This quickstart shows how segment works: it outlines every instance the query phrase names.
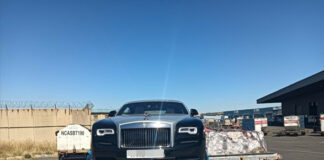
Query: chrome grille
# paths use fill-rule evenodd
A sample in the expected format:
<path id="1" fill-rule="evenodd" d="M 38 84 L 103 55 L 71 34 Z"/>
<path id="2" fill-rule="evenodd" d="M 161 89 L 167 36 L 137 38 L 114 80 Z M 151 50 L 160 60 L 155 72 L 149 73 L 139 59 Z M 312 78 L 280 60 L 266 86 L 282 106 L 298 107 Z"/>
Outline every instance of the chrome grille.
<path id="1" fill-rule="evenodd" d="M 133 129 L 122 129 L 121 132 L 121 147 L 126 148 L 147 148 L 166 147 L 170 147 L 170 140 L 171 142 L 170 135 L 170 128 L 135 128 L 137 129 L 131 128 Z"/>

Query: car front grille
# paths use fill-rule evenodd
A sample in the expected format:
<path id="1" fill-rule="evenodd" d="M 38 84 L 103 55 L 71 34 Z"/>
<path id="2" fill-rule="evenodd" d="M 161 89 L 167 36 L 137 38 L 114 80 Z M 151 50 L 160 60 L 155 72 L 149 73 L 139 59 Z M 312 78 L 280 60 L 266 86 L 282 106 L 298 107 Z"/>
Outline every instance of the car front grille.
<path id="1" fill-rule="evenodd" d="M 170 134 L 170 128 L 133 128 L 129 129 L 122 129 L 121 132 L 121 147 L 124 148 L 151 148 L 166 147 L 170 147 L 170 141 L 171 143 Z"/>

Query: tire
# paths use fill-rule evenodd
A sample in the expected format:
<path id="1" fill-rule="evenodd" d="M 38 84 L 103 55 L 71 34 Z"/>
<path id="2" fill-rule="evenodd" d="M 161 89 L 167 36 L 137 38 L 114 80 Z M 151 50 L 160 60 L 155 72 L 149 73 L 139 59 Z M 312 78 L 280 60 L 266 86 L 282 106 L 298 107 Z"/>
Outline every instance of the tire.
<path id="1" fill-rule="evenodd" d="M 208 158 L 206 150 L 203 150 L 200 155 L 200 160 L 207 160 L 210 158 Z"/>
<path id="2" fill-rule="evenodd" d="M 302 136 L 305 136 L 306 134 L 305 130 L 304 132 L 303 130 L 301 133 Z"/>

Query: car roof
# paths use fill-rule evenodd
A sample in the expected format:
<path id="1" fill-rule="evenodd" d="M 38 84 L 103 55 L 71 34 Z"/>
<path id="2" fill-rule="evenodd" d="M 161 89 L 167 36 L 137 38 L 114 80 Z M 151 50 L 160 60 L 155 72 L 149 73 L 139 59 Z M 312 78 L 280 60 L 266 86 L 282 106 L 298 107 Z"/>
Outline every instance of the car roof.
<path id="1" fill-rule="evenodd" d="M 126 103 L 123 105 L 134 103 L 150 102 L 170 102 L 179 103 L 183 104 L 183 102 L 176 100 L 140 100 L 136 101 L 131 101 L 127 103 Z"/>

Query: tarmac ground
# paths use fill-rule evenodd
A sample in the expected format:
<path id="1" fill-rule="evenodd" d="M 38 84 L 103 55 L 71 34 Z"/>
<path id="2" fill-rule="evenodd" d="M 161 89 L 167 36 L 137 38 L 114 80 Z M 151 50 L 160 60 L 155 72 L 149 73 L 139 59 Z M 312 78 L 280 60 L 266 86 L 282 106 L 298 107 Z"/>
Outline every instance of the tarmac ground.
<path id="1" fill-rule="evenodd" d="M 277 136 L 273 133 L 283 130 L 283 127 L 268 127 L 271 128 L 272 134 L 265 136 L 265 139 L 267 146 L 269 152 L 279 153 L 282 157 L 282 159 L 287 160 L 324 160 L 324 136 L 320 136 L 320 134 L 318 133 L 308 133 L 304 136 Z M 56 160 L 59 158 L 55 157 L 48 157 L 44 158 L 34 158 L 37 160 Z"/>
<path id="2" fill-rule="evenodd" d="M 312 133 L 304 136 L 265 136 L 265 138 L 269 152 L 275 152 L 280 154 L 284 160 L 324 160 L 324 136 L 321 136 L 317 133 Z"/>

